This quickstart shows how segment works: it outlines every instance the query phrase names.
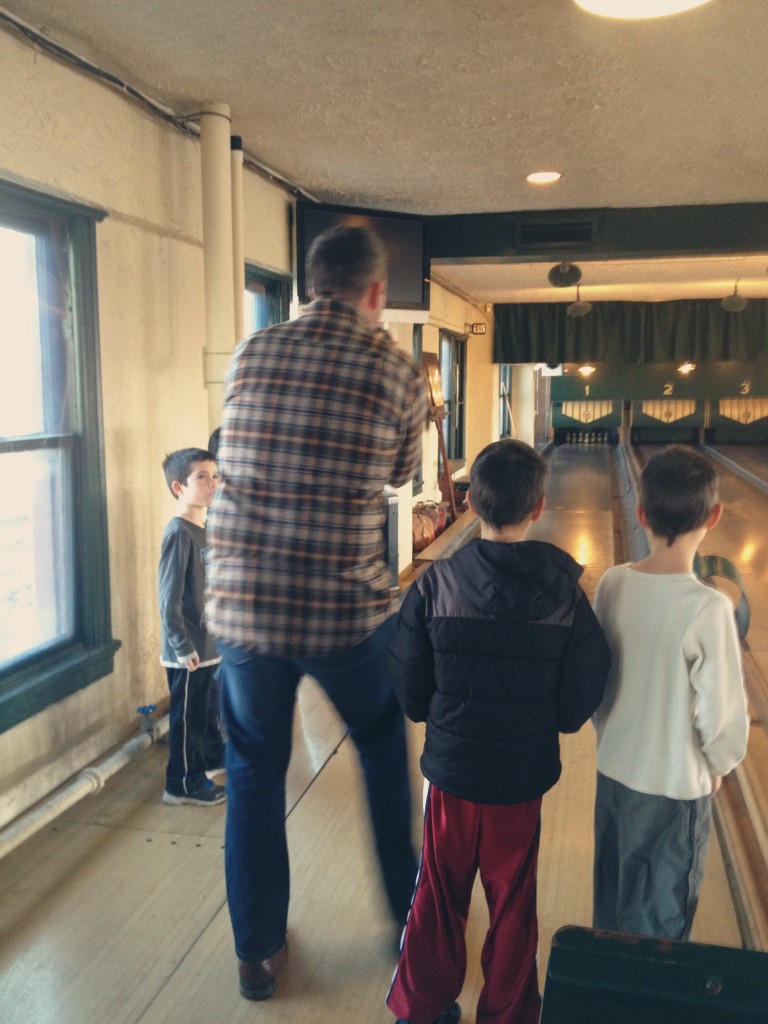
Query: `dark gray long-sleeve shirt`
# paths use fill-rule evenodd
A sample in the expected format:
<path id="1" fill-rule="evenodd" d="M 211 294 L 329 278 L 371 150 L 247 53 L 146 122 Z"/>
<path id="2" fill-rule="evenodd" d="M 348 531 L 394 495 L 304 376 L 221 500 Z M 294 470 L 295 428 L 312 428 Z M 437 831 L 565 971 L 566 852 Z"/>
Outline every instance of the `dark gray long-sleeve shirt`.
<path id="1" fill-rule="evenodd" d="M 206 628 L 204 610 L 206 529 L 181 518 L 174 516 L 163 533 L 158 575 L 158 594 L 161 620 L 162 664 L 169 667 L 178 667 L 181 661 L 195 652 L 199 655 L 201 666 L 217 663 L 221 658 Z"/>

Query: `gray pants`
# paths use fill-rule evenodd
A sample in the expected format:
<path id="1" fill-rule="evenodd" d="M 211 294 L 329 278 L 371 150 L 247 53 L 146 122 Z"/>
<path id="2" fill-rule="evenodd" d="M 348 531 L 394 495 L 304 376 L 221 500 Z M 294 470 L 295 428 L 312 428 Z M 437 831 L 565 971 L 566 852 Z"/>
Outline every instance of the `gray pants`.
<path id="1" fill-rule="evenodd" d="M 681 940 L 689 939 L 702 881 L 711 825 L 711 795 L 689 801 L 639 793 L 598 772 L 595 812 L 595 846 L 593 927 L 605 930 Z"/>

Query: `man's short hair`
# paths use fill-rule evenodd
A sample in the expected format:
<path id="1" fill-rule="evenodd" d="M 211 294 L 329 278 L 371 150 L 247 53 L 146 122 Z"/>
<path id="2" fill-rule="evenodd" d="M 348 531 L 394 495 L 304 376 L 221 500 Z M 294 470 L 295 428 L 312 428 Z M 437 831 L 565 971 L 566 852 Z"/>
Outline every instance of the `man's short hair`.
<path id="1" fill-rule="evenodd" d="M 193 468 L 194 464 L 198 462 L 215 461 L 215 457 L 208 449 L 194 448 L 187 448 L 168 453 L 163 461 L 162 466 L 167 484 L 175 498 L 179 497 L 173 491 L 172 485 L 175 481 L 185 486 Z"/>
<path id="2" fill-rule="evenodd" d="M 386 280 L 387 272 L 387 254 L 383 243 L 377 234 L 369 228 L 356 226 L 339 225 L 324 232 L 313 241 L 307 256 L 306 266 L 308 283 L 316 298 L 336 298 L 356 305 L 374 283 Z"/>
<path id="3" fill-rule="evenodd" d="M 548 469 L 545 462 L 535 450 L 525 443 L 517 440 L 505 439 L 493 443 L 484 448 L 474 461 L 470 475 L 470 494 L 472 506 L 481 520 L 497 530 L 509 525 L 519 525 L 532 513 L 543 496 Z"/>
<path id="4" fill-rule="evenodd" d="M 674 444 L 651 456 L 642 471 L 640 481 L 640 502 L 652 533 L 667 540 L 670 546 L 678 536 L 698 529 L 706 523 L 718 502 L 718 476 L 712 464 L 704 455 L 684 445 Z"/>

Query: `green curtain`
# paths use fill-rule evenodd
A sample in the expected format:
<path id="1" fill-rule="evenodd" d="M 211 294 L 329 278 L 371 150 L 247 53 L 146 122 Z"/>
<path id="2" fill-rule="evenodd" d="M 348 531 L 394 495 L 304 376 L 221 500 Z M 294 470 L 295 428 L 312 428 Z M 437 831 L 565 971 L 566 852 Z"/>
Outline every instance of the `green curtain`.
<path id="1" fill-rule="evenodd" d="M 575 318 L 566 316 L 567 303 L 501 304 L 495 306 L 494 361 L 499 363 L 568 362 L 601 362 L 644 363 L 690 361 L 749 361 L 768 358 L 768 299 L 750 299 L 746 308 L 737 314 L 722 310 L 719 300 L 680 300 L 668 302 L 595 302 L 589 315 Z"/>

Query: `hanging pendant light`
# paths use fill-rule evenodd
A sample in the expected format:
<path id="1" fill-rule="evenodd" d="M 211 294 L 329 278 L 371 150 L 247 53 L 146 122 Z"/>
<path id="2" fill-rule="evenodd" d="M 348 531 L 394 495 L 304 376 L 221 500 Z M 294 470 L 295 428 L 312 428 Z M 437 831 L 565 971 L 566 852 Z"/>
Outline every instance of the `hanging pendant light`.
<path id="1" fill-rule="evenodd" d="M 552 267 L 548 273 L 548 282 L 555 287 L 569 287 L 578 283 L 581 278 L 581 270 L 577 265 L 567 262 L 563 262 Z"/>
<path id="2" fill-rule="evenodd" d="M 721 300 L 721 307 L 728 312 L 740 312 L 744 310 L 748 304 L 748 300 L 738 294 L 737 285 L 738 287 L 738 279 L 734 286 L 734 290 L 732 294 L 725 297 Z"/>
<path id="3" fill-rule="evenodd" d="M 580 285 L 577 284 L 576 289 L 577 292 L 576 301 L 570 304 L 566 309 L 566 315 L 570 317 L 581 317 L 590 313 L 592 309 L 592 304 L 586 301 L 580 301 Z"/>

